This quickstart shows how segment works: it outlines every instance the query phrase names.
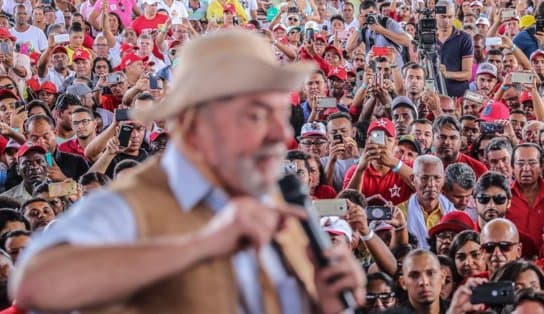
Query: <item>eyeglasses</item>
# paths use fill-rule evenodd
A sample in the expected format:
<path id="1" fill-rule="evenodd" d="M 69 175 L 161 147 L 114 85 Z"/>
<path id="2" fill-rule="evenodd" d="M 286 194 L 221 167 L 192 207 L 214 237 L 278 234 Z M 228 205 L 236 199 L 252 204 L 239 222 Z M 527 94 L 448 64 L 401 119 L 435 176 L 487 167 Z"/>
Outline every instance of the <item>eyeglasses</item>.
<path id="1" fill-rule="evenodd" d="M 6 85 L 0 85 L 0 89 L 14 89 L 15 87 L 15 85 L 13 84 L 8 84 Z"/>
<path id="2" fill-rule="evenodd" d="M 510 252 L 516 243 L 505 241 L 502 241 L 498 242 L 488 242 L 481 245 L 481 249 L 485 251 L 486 253 L 491 254 L 494 252 L 496 247 L 499 247 L 500 251 L 504 253 L 509 252 Z"/>
<path id="3" fill-rule="evenodd" d="M 89 125 L 89 124 L 91 121 L 91 119 L 82 119 L 84 120 L 76 121 L 72 121 L 72 124 L 77 127 L 78 126 L 80 125 L 85 126 Z"/>
<path id="4" fill-rule="evenodd" d="M 320 146 L 325 144 L 328 142 L 325 140 L 322 140 L 318 141 L 301 141 L 300 144 L 304 146 Z"/>
<path id="5" fill-rule="evenodd" d="M 489 195 L 484 194 L 480 194 L 476 196 L 477 201 L 481 204 L 488 204 L 493 198 L 493 202 L 497 205 L 501 205 L 506 203 L 507 199 L 508 199 L 506 195 L 500 194 L 491 196 Z"/>
<path id="6" fill-rule="evenodd" d="M 392 302 L 395 295 L 395 292 L 390 292 L 388 293 L 367 293 L 366 298 L 367 303 L 370 304 L 374 304 L 379 299 L 382 303 L 386 303 L 387 304 Z"/>
<path id="7" fill-rule="evenodd" d="M 455 237 L 455 233 L 450 231 L 446 231 L 444 232 L 439 233 L 436 235 L 439 239 L 443 240 L 447 240 L 447 239 L 451 240 Z"/>
<path id="8" fill-rule="evenodd" d="M 526 161 L 520 160 L 515 162 L 514 161 L 514 165 L 521 168 L 521 167 L 525 167 L 523 166 L 527 165 L 531 167 L 537 166 L 539 163 L 540 162 L 536 160 L 532 160 Z"/>
<path id="9" fill-rule="evenodd" d="M 170 55 L 175 56 L 176 54 L 176 49 L 172 49 L 169 51 Z"/>
<path id="10" fill-rule="evenodd" d="M 359 62 L 365 62 L 365 59 L 361 58 L 355 58 L 354 61 Z"/>

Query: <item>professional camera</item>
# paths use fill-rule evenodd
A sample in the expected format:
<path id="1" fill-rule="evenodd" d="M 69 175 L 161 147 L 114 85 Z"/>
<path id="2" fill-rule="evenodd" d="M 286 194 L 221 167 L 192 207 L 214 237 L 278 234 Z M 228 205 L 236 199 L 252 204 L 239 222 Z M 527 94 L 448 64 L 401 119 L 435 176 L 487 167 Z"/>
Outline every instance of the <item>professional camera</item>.
<path id="1" fill-rule="evenodd" d="M 377 14 L 373 13 L 369 13 L 366 18 L 367 22 L 367 24 L 371 25 L 372 24 L 377 24 L 378 22 L 378 18 Z"/>
<path id="2" fill-rule="evenodd" d="M 425 10 L 417 11 L 423 15 L 419 22 L 418 27 L 418 36 L 420 48 L 426 51 L 430 51 L 435 49 L 436 43 L 436 20 L 433 15 L 434 11 L 426 8 Z"/>

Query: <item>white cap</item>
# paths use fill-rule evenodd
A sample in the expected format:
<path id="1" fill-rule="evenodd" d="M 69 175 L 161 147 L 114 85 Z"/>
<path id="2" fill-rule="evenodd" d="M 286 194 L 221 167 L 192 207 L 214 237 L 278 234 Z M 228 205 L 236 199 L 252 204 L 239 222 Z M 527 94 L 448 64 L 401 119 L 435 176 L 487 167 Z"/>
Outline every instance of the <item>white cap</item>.
<path id="1" fill-rule="evenodd" d="M 338 217 L 334 216 L 328 217 L 321 217 L 320 223 L 324 231 L 330 234 L 337 235 L 344 235 L 348 240 L 350 244 L 352 240 L 352 234 L 353 232 L 347 221 Z"/>
<path id="2" fill-rule="evenodd" d="M 479 17 L 476 21 L 475 25 L 483 24 L 489 26 L 490 26 L 490 23 L 488 18 L 486 17 Z"/>
<path id="3" fill-rule="evenodd" d="M 157 0 L 142 0 L 142 4 L 146 4 L 150 5 L 157 4 L 160 2 Z"/>

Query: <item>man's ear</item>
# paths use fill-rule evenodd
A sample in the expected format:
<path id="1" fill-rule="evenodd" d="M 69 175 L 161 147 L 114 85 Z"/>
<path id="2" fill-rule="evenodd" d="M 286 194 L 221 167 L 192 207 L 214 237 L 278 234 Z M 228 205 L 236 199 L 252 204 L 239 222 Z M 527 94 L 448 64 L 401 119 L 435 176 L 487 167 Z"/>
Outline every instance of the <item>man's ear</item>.
<path id="1" fill-rule="evenodd" d="M 521 243 L 518 243 L 516 250 L 517 254 L 516 254 L 517 256 L 515 257 L 519 259 L 522 255 L 522 249 L 523 243 L 519 242 Z"/>
<path id="2" fill-rule="evenodd" d="M 410 176 L 410 180 L 413 186 L 415 186 L 415 177 L 412 173 Z"/>
<path id="3" fill-rule="evenodd" d="M 399 278 L 399 282 L 400 286 L 403 290 L 407 290 L 406 287 L 406 285 L 404 275 L 401 275 Z"/>

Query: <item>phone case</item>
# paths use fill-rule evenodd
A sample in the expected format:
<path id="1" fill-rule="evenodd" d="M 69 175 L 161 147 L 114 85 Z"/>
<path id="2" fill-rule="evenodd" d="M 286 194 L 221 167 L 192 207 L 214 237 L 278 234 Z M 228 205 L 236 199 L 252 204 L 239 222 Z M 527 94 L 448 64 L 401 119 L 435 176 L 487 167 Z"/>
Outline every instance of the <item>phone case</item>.
<path id="1" fill-rule="evenodd" d="M 346 214 L 348 209 L 347 207 L 347 203 L 345 199 L 330 199 L 328 200 L 319 200 L 313 201 L 313 205 L 318 214 L 322 217 L 329 216 L 341 216 Z"/>
<path id="2" fill-rule="evenodd" d="M 472 294 L 470 300 L 472 304 L 500 305 L 507 304 L 515 304 L 515 294 L 514 283 L 510 281 L 500 281 L 498 282 L 488 282 L 476 287 L 472 290 Z"/>
<path id="3" fill-rule="evenodd" d="M 48 186 L 48 191 L 49 197 L 59 197 L 73 195 L 77 194 L 77 182 L 70 180 L 71 181 L 64 182 L 50 183 Z"/>
<path id="4" fill-rule="evenodd" d="M 511 79 L 513 83 L 527 84 L 531 84 L 533 81 L 533 75 L 532 73 L 520 72 L 513 72 L 511 75 Z"/>

